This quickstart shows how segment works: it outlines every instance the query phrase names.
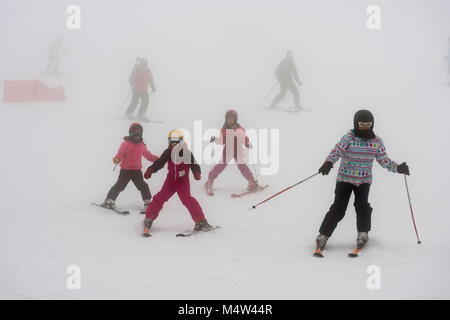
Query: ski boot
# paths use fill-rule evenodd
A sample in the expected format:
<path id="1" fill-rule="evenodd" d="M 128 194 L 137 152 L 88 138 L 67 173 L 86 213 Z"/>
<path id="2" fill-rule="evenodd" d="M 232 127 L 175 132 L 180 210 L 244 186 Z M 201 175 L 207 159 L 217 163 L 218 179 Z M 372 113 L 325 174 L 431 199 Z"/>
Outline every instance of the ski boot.
<path id="1" fill-rule="evenodd" d="M 362 249 L 367 243 L 369 239 L 368 234 L 368 232 L 358 232 L 357 239 L 357 249 Z"/>
<path id="2" fill-rule="evenodd" d="M 314 253 L 314 256 L 319 257 L 323 257 L 322 251 L 323 251 L 329 237 L 322 234 L 318 234 L 320 235 L 316 238 L 316 249 Z"/>
<path id="3" fill-rule="evenodd" d="M 106 199 L 101 205 L 102 207 L 113 210 L 117 209 L 115 207 L 115 201 L 111 199 Z"/>
<path id="4" fill-rule="evenodd" d="M 208 229 L 213 227 L 208 223 L 206 219 L 201 221 L 196 222 L 194 229 L 195 232 L 207 230 Z"/>
<path id="5" fill-rule="evenodd" d="M 248 183 L 247 191 L 254 191 L 258 190 L 260 186 L 259 185 L 257 181 L 253 179 L 250 179 Z"/>
<path id="6" fill-rule="evenodd" d="M 145 214 L 149 205 L 151 201 L 152 200 L 147 199 L 149 200 L 144 200 L 144 207 L 143 211 L 140 212 L 140 214 Z"/>
<path id="7" fill-rule="evenodd" d="M 203 185 L 205 186 L 207 195 L 211 195 L 210 196 L 214 195 L 212 187 L 213 187 L 213 181 L 212 179 L 208 179 L 206 183 Z"/>
<path id="8" fill-rule="evenodd" d="M 143 237 L 149 237 L 151 236 L 149 232 L 150 229 L 152 225 L 153 221 L 149 218 L 145 218 L 144 221 L 144 229 L 143 234 L 142 232 Z"/>

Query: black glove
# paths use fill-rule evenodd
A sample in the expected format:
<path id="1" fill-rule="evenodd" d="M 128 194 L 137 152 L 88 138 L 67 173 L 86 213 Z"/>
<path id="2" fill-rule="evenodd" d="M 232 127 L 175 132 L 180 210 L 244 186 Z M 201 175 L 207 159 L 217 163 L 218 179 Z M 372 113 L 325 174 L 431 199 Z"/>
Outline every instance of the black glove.
<path id="1" fill-rule="evenodd" d="M 407 162 L 403 162 L 403 163 L 397 166 L 397 172 L 401 174 L 403 174 L 410 175 L 409 170 L 409 168 L 407 164 L 405 163 Z"/>
<path id="2" fill-rule="evenodd" d="M 210 143 L 214 142 L 216 138 L 215 136 L 212 136 L 210 140 Z"/>
<path id="3" fill-rule="evenodd" d="M 330 171 L 333 166 L 332 162 L 328 161 L 327 161 L 325 162 L 324 162 L 322 166 L 319 168 L 318 172 L 321 173 L 323 174 L 321 175 L 328 175 Z"/>

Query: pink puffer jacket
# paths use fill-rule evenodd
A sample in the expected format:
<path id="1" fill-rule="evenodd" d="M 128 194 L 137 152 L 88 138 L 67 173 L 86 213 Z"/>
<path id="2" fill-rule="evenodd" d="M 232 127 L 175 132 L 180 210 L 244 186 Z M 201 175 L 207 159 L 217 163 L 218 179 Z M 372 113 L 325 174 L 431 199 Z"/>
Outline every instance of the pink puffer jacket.
<path id="1" fill-rule="evenodd" d="M 147 160 L 152 162 L 156 161 L 159 157 L 151 153 L 143 142 L 136 144 L 129 141 L 125 140 L 121 145 L 118 152 L 116 156 L 120 161 L 120 165 L 122 169 L 129 170 L 142 170 L 142 162 L 141 160 L 143 155 Z"/>

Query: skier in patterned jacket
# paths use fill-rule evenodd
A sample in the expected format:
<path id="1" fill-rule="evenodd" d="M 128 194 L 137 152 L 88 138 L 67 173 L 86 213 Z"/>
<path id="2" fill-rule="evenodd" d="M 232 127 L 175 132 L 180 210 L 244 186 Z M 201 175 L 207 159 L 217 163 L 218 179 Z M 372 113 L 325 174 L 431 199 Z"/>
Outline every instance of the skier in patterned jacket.
<path id="1" fill-rule="evenodd" d="M 372 209 L 368 200 L 369 192 L 372 181 L 372 169 L 373 161 L 376 160 L 382 167 L 387 169 L 392 172 L 409 175 L 409 168 L 405 162 L 399 165 L 388 157 L 385 147 L 381 138 L 375 135 L 373 131 L 374 123 L 374 118 L 371 112 L 367 110 L 359 110 L 354 117 L 354 129 L 350 130 L 336 145 L 330 153 L 318 171 L 324 175 L 328 175 L 333 165 L 341 158 L 335 191 L 335 199 L 324 219 L 320 227 L 320 233 L 316 240 L 317 248 L 315 252 L 323 250 L 329 237 L 331 236 L 339 221 L 344 217 L 352 190 L 355 195 L 355 200 L 354 204 L 356 213 L 357 227 L 357 248 L 360 249 L 368 242 L 368 233 L 371 228 L 371 217 Z"/>

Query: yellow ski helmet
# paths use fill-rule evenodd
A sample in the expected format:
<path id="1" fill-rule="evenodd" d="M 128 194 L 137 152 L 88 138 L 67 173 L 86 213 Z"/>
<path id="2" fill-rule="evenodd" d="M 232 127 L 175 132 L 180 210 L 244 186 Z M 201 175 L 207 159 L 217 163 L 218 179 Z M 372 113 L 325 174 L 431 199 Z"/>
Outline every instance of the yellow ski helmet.
<path id="1" fill-rule="evenodd" d="M 182 142 L 183 140 L 183 134 L 180 130 L 176 129 L 172 130 L 171 130 L 168 136 L 168 140 L 169 144 L 178 143 Z"/>

